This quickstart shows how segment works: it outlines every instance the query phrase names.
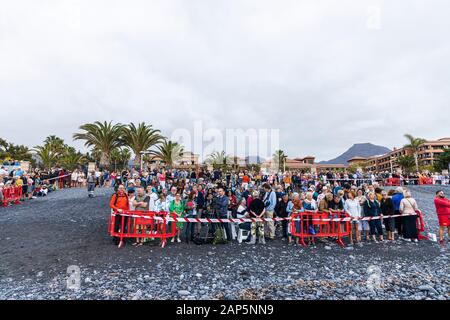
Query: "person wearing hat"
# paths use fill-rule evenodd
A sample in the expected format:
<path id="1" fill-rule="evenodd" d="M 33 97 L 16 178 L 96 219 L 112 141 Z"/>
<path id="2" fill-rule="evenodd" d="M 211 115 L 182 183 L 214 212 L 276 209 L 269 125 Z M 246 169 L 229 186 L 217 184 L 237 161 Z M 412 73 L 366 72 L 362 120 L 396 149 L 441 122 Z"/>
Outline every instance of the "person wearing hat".
<path id="1" fill-rule="evenodd" d="M 401 187 L 397 187 L 392 197 L 392 201 L 394 206 L 394 215 L 400 215 L 400 204 L 402 200 L 404 197 L 403 192 L 403 188 Z M 395 227 L 397 230 L 398 235 L 401 240 L 402 236 L 402 217 L 396 217 L 394 223 Z"/>
<path id="2" fill-rule="evenodd" d="M 131 179 L 127 181 L 127 187 L 126 185 L 127 192 L 133 191 L 133 192 L 137 191 L 134 189 L 136 189 L 135 184 L 135 180 L 133 179 Z"/>

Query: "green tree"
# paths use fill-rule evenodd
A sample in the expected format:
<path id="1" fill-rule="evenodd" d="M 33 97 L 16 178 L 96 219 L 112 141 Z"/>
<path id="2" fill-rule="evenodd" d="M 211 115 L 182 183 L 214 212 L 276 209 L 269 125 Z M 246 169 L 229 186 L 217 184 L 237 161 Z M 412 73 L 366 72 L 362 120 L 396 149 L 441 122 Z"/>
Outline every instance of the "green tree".
<path id="1" fill-rule="evenodd" d="M 64 140 L 54 135 L 50 135 L 52 136 L 48 136 L 44 141 L 44 145 L 49 146 L 49 147 L 52 151 L 58 155 L 63 155 L 68 147 L 64 142 Z"/>
<path id="2" fill-rule="evenodd" d="M 412 171 L 413 170 L 415 166 L 415 162 L 414 157 L 409 155 L 404 155 L 406 156 L 402 156 L 398 157 L 396 161 L 399 166 L 405 171 L 408 173 Z"/>
<path id="3" fill-rule="evenodd" d="M 174 166 L 174 163 L 180 160 L 183 155 L 184 149 L 179 143 L 168 140 L 164 140 L 163 143 L 156 146 L 156 150 L 151 151 L 150 154 L 161 159 L 164 163 L 170 167 Z"/>
<path id="4" fill-rule="evenodd" d="M 421 138 L 414 137 L 410 134 L 405 134 L 404 136 L 408 141 L 408 143 L 403 147 L 410 149 L 413 153 L 414 160 L 417 173 L 418 171 L 419 173 L 419 166 L 418 157 L 419 147 L 425 143 L 426 141 L 425 139 Z"/>
<path id="5" fill-rule="evenodd" d="M 0 139 L 0 159 L 4 159 L 4 158 L 8 157 L 8 155 L 6 151 L 8 147 L 8 142 L 5 140 L 1 138 Z"/>
<path id="6" fill-rule="evenodd" d="M 43 146 L 35 146 L 34 150 L 39 158 L 41 163 L 42 163 L 44 169 L 50 169 L 56 162 L 58 158 L 58 154 L 53 150 L 51 144 L 47 144 Z"/>
<path id="7" fill-rule="evenodd" d="M 132 155 L 130 150 L 127 148 L 115 148 L 111 153 L 111 161 L 114 166 L 114 170 L 123 169 L 128 167 L 129 160 L 130 160 Z"/>
<path id="8" fill-rule="evenodd" d="M 31 151 L 27 146 L 21 145 L 15 145 L 11 143 L 8 143 L 8 144 L 5 151 L 7 156 L 13 160 L 24 161 L 32 161 L 32 155 L 30 151 Z"/>
<path id="9" fill-rule="evenodd" d="M 434 163 L 434 169 L 439 172 L 443 170 L 447 170 L 449 169 L 450 159 L 450 149 L 448 149 L 446 150 L 438 156 Z"/>
<path id="10" fill-rule="evenodd" d="M 76 151 L 73 147 L 68 147 L 65 151 L 64 155 L 61 159 L 60 164 L 65 168 L 69 170 L 73 170 L 77 168 L 80 165 L 84 164 L 88 161 L 87 160 L 86 156 L 81 153 Z"/>
<path id="11" fill-rule="evenodd" d="M 132 150 L 135 155 L 134 164 L 135 167 L 140 166 L 142 154 L 141 156 L 141 152 L 149 150 L 152 147 L 157 145 L 163 141 L 163 137 L 160 133 L 160 130 L 153 129 L 151 125 L 146 125 L 145 123 L 141 123 L 137 126 L 132 123 L 124 128 L 123 135 L 123 139 L 125 144 Z"/>
<path id="12" fill-rule="evenodd" d="M 225 151 L 218 152 L 218 151 L 210 154 L 207 158 L 205 162 L 212 165 L 214 169 L 218 169 L 227 170 L 230 163 L 232 164 L 233 162 L 232 158 L 227 156 L 225 152 Z"/>
<path id="13" fill-rule="evenodd" d="M 274 164 L 275 164 L 277 170 L 280 171 L 285 171 L 285 168 L 287 157 L 288 159 L 287 155 L 285 155 L 284 151 L 280 150 L 276 150 L 274 154 L 273 155 Z"/>
<path id="14" fill-rule="evenodd" d="M 116 148 L 121 147 L 124 143 L 121 138 L 125 127 L 121 124 L 117 124 L 113 125 L 112 122 L 98 122 L 81 125 L 79 129 L 84 131 L 73 135 L 74 140 L 85 140 L 85 147 L 92 147 L 100 152 L 101 152 L 100 161 L 100 166 L 105 167 L 110 167 L 110 162 L 111 152 Z"/>

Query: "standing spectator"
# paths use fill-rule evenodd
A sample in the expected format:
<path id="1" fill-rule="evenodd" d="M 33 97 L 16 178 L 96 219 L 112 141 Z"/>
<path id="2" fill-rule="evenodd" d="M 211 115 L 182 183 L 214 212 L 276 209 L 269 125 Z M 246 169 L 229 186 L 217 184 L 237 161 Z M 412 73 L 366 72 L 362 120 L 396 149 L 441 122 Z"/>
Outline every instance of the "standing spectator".
<path id="1" fill-rule="evenodd" d="M 87 179 L 88 193 L 88 197 L 92 198 L 93 196 L 94 198 L 94 193 L 96 185 L 96 181 L 95 171 L 92 171 L 90 175 L 89 175 Z"/>
<path id="2" fill-rule="evenodd" d="M 274 212 L 277 201 L 275 192 L 274 192 L 269 184 L 264 184 L 263 189 L 264 187 L 265 194 L 263 200 L 265 207 L 266 208 L 264 217 L 266 218 L 270 218 L 270 219 L 274 218 Z M 265 233 L 268 239 L 270 240 L 274 240 L 275 238 L 275 225 L 273 221 L 268 221 L 270 222 L 266 222 L 265 229 Z"/>
<path id="3" fill-rule="evenodd" d="M 221 219 L 225 219 L 228 218 L 228 211 L 229 199 L 226 197 L 225 192 L 223 188 L 219 188 L 218 193 L 218 195 L 215 199 L 215 203 L 214 204 L 216 216 Z M 221 227 L 225 229 L 226 234 L 228 242 L 229 241 L 231 241 L 232 237 L 230 226 L 228 223 L 223 223 L 222 222 Z"/>
<path id="4" fill-rule="evenodd" d="M 400 215 L 400 204 L 403 198 L 404 198 L 403 191 L 402 187 L 397 187 L 392 197 L 392 201 L 394 206 L 394 214 L 396 215 Z M 402 217 L 397 217 L 394 222 L 399 238 L 402 239 L 403 237 L 402 222 Z"/>
<path id="5" fill-rule="evenodd" d="M 110 203 L 110 208 L 118 213 L 115 218 L 114 231 L 119 233 L 123 225 L 125 230 L 122 232 L 127 232 L 127 228 L 129 216 L 121 216 L 120 213 L 124 212 L 129 210 L 129 202 L 124 185 L 120 185 L 116 193 L 112 197 Z M 118 243 L 118 247 L 121 248 L 125 245 L 124 241 L 118 238 L 114 238 Z M 95 175 L 91 175 L 94 177 L 95 179 Z"/>
<path id="6" fill-rule="evenodd" d="M 180 192 L 176 192 L 175 199 L 171 202 L 170 207 L 170 212 L 175 213 L 176 213 L 179 218 L 184 217 L 185 209 L 185 204 L 183 200 L 182 201 Z M 180 243 L 181 241 L 180 237 L 181 231 L 183 227 L 183 223 L 182 222 L 178 222 L 176 223 L 177 231 L 177 242 Z M 175 242 L 175 236 L 171 241 L 172 243 Z"/>
<path id="7" fill-rule="evenodd" d="M 72 188 L 77 187 L 78 181 L 78 169 L 76 169 L 72 172 L 71 177 L 71 186 Z"/>
<path id="8" fill-rule="evenodd" d="M 289 195 L 287 194 L 282 194 L 281 199 L 277 204 L 275 208 L 276 216 L 282 218 L 286 219 L 288 216 L 287 208 L 289 203 Z M 288 236 L 288 221 L 286 220 L 282 220 L 281 222 L 282 230 L 282 241 L 287 240 Z"/>
<path id="9" fill-rule="evenodd" d="M 266 211 L 265 205 L 263 201 L 259 198 L 259 194 L 256 190 L 253 193 L 253 200 L 249 208 L 248 207 L 249 213 L 250 218 L 262 218 Z M 253 222 L 251 228 L 251 240 L 248 244 L 255 244 L 257 237 L 260 244 L 265 244 L 264 226 L 264 222 Z"/>
<path id="10" fill-rule="evenodd" d="M 158 194 L 155 192 L 154 191 L 152 186 L 148 186 L 147 189 L 147 195 L 149 199 L 149 203 L 148 208 L 149 211 L 157 211 L 157 207 L 156 203 L 158 199 Z"/>
<path id="11" fill-rule="evenodd" d="M 385 191 L 381 192 L 382 197 L 380 205 L 381 207 L 381 212 L 383 215 L 383 220 L 387 234 L 387 239 L 391 241 L 395 240 L 394 236 L 395 228 L 395 222 L 394 218 L 388 217 L 394 214 L 394 205 L 391 197 L 393 194 L 393 190 L 389 190 L 389 194 Z"/>
<path id="12" fill-rule="evenodd" d="M 405 240 L 409 241 L 413 240 L 414 242 L 418 242 L 418 232 L 416 223 L 417 215 L 407 215 L 409 216 L 404 216 L 402 221 L 403 227 L 402 226 L 403 232 L 403 236 Z M 401 200 L 400 205 L 400 212 L 402 215 L 407 214 L 415 214 L 418 209 L 417 202 L 413 199 L 409 190 L 404 191 L 404 199 Z"/>
<path id="13" fill-rule="evenodd" d="M 447 227 L 448 239 L 450 242 L 450 200 L 445 197 L 443 190 L 436 191 L 436 197 L 434 201 L 439 221 L 440 228 L 439 229 L 439 241 L 441 245 L 444 244 L 444 231 Z"/>
<path id="14" fill-rule="evenodd" d="M 381 213 L 380 204 L 376 198 L 375 192 L 369 192 L 367 200 L 364 205 L 364 210 L 366 217 L 379 217 Z M 372 236 L 372 240 L 376 243 L 376 235 L 378 235 L 380 241 L 383 241 L 383 231 L 381 221 L 379 218 L 375 219 L 369 221 L 370 231 L 370 235 Z"/>
<path id="15" fill-rule="evenodd" d="M 353 234 L 355 234 L 356 238 L 356 242 L 360 243 L 361 241 L 360 224 L 361 224 L 359 220 L 357 219 L 361 218 L 361 207 L 359 201 L 356 199 L 354 191 L 350 191 L 347 196 L 348 197 L 344 204 L 344 209 L 350 216 L 351 217 L 355 219 L 351 221 L 350 228 L 351 228 L 350 233 L 350 242 L 353 246 Z"/>
<path id="16" fill-rule="evenodd" d="M 144 189 L 140 187 L 136 189 L 136 195 L 132 204 L 134 208 L 135 211 L 147 211 L 149 203 L 150 198 L 147 194 L 146 196 Z M 139 224 L 135 224 L 135 232 L 138 233 L 145 233 L 145 229 L 144 225 Z M 137 246 L 141 246 L 145 243 L 143 238 L 136 238 L 136 242 L 132 245 Z"/>
<path id="17" fill-rule="evenodd" d="M 195 192 L 193 191 L 192 190 L 188 196 L 185 206 L 185 213 L 186 213 L 185 217 L 188 218 L 196 218 L 197 216 L 197 205 L 195 202 Z M 188 222 L 186 223 L 185 224 L 185 235 L 186 241 L 189 245 L 189 242 L 193 240 L 195 235 L 195 227 L 196 223 L 192 222 Z"/>

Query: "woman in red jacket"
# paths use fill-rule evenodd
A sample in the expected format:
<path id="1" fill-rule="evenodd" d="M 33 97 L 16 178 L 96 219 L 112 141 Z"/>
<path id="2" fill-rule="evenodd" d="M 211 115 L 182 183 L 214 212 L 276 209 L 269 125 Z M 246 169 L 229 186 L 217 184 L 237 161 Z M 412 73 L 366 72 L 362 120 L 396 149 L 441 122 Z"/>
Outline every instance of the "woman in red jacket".
<path id="1" fill-rule="evenodd" d="M 440 244 L 444 244 L 444 231 L 447 227 L 448 237 L 450 242 L 450 199 L 445 198 L 444 191 L 440 190 L 436 192 L 436 197 L 434 201 L 439 221 L 440 228 L 439 231 L 439 239 Z"/>
<path id="2" fill-rule="evenodd" d="M 117 212 L 115 219 L 114 232 L 118 232 L 122 224 L 122 219 L 124 219 L 123 223 L 124 227 L 124 232 L 127 232 L 128 221 L 129 217 L 127 216 L 122 216 L 119 214 L 125 211 L 129 211 L 129 200 L 124 186 L 120 185 L 116 193 L 112 197 L 110 201 L 110 207 L 113 211 Z M 121 249 L 125 244 L 125 242 L 119 238 L 114 240 L 120 240 L 118 246 Z"/>

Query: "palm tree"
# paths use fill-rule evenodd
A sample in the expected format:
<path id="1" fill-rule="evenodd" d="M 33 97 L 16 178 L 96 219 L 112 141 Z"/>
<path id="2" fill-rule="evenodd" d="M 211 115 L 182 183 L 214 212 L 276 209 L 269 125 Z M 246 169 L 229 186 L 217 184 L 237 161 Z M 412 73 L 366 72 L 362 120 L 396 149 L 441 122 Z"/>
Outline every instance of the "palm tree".
<path id="1" fill-rule="evenodd" d="M 119 162 L 123 165 L 123 169 L 124 168 L 128 167 L 128 164 L 132 156 L 132 155 L 131 151 L 127 148 L 123 148 L 120 150 L 119 157 Z"/>
<path id="2" fill-rule="evenodd" d="M 399 166 L 404 170 L 407 172 L 409 172 L 413 169 L 415 165 L 415 161 L 413 156 L 407 155 L 403 156 L 398 157 L 396 161 Z"/>
<path id="3" fill-rule="evenodd" d="M 43 146 L 35 146 L 34 150 L 42 163 L 44 169 L 50 169 L 56 161 L 58 156 L 58 154 L 52 150 L 52 149 L 51 145 L 47 144 Z"/>
<path id="4" fill-rule="evenodd" d="M 132 155 L 130 150 L 127 148 L 115 148 L 111 153 L 111 162 L 114 163 L 114 170 L 117 170 L 117 164 L 119 164 L 119 168 L 122 169 L 127 167 L 130 159 Z"/>
<path id="5" fill-rule="evenodd" d="M 64 142 L 64 140 L 54 135 L 50 135 L 52 136 L 48 136 L 44 141 L 44 145 L 48 145 L 53 151 L 59 155 L 61 155 L 65 152 L 67 147 L 68 147 Z"/>
<path id="6" fill-rule="evenodd" d="M 173 166 L 175 162 L 179 161 L 183 155 L 184 149 L 179 143 L 168 140 L 164 140 L 162 144 L 158 145 L 154 151 L 150 151 L 150 155 L 157 157 L 167 165 L 171 167 Z"/>
<path id="7" fill-rule="evenodd" d="M 109 168 L 111 151 L 123 145 L 123 141 L 121 138 L 125 127 L 121 124 L 112 125 L 112 122 L 102 122 L 97 121 L 94 123 L 90 123 L 80 126 L 80 129 L 85 132 L 75 133 L 73 136 L 74 140 L 85 140 L 85 147 L 93 147 L 101 152 L 100 161 L 100 166 Z"/>
<path id="8" fill-rule="evenodd" d="M 125 127 L 123 133 L 123 139 L 126 145 L 131 148 L 135 155 L 134 164 L 135 167 L 140 166 L 142 157 L 141 152 L 149 150 L 152 147 L 162 142 L 163 138 L 160 134 L 160 130 L 153 129 L 151 125 L 147 125 L 143 122 L 138 125 L 137 127 L 132 123 Z"/>
<path id="9" fill-rule="evenodd" d="M 215 169 L 220 168 L 226 169 L 227 168 L 229 163 L 231 162 L 232 164 L 233 160 L 231 158 L 226 155 L 225 151 L 218 152 L 218 151 L 210 154 L 207 158 L 205 162 L 209 164 L 212 164 Z"/>
<path id="10" fill-rule="evenodd" d="M 75 148 L 69 147 L 66 151 L 65 155 L 63 156 L 61 160 L 61 165 L 62 163 L 63 167 L 69 170 L 73 170 L 79 166 L 80 165 L 86 162 L 87 160 L 86 156 L 79 152 L 76 152 Z"/>
<path id="11" fill-rule="evenodd" d="M 285 170 L 286 159 L 288 158 L 282 150 L 276 150 L 273 156 L 275 165 L 279 168 L 276 169 L 279 171 L 283 170 L 284 172 Z"/>
<path id="12" fill-rule="evenodd" d="M 404 134 L 405 138 L 408 140 L 408 144 L 407 144 L 403 147 L 408 148 L 413 152 L 414 161 L 415 161 L 416 172 L 419 172 L 419 166 L 418 157 L 419 147 L 426 142 L 426 140 L 422 138 L 418 138 L 414 137 L 410 134 Z"/>

